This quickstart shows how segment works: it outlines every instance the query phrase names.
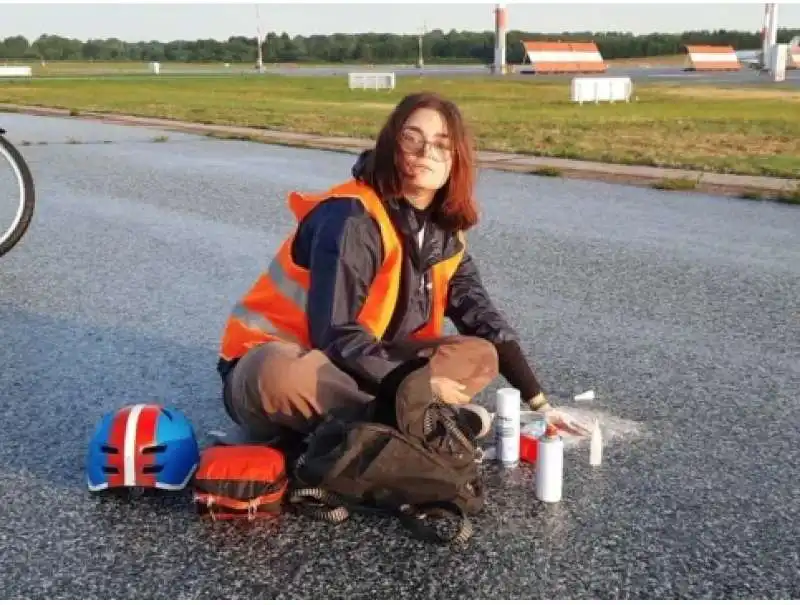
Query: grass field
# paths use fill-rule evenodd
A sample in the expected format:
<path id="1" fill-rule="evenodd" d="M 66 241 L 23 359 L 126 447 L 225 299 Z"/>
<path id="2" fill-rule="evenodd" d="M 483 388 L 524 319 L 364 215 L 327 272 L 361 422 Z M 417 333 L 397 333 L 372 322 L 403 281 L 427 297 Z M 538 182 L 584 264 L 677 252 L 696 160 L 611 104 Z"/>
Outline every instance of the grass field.
<path id="1" fill-rule="evenodd" d="M 481 149 L 518 152 L 546 156 L 746 174 L 800 178 L 800 91 L 774 88 L 723 88 L 682 84 L 657 84 L 636 86 L 636 102 L 579 106 L 569 101 L 569 82 L 499 81 L 488 78 L 399 78 L 396 91 L 348 91 L 345 78 L 295 78 L 270 75 L 238 78 L 146 77 L 141 78 L 8 81 L 0 89 L 0 102 L 58 107 L 80 111 L 101 111 L 340 136 L 373 137 L 397 101 L 407 93 L 423 89 L 440 91 L 456 101 L 465 113 Z"/>

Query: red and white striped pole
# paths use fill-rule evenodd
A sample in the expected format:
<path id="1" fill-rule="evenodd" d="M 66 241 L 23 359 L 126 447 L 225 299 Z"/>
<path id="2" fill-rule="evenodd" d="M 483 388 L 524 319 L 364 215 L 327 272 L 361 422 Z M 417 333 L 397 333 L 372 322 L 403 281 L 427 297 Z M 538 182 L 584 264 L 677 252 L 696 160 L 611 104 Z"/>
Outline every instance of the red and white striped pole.
<path id="1" fill-rule="evenodd" d="M 496 35 L 494 56 L 493 73 L 502 75 L 506 73 L 506 50 L 507 20 L 506 7 L 502 4 L 497 4 L 495 8 L 495 31 Z"/>

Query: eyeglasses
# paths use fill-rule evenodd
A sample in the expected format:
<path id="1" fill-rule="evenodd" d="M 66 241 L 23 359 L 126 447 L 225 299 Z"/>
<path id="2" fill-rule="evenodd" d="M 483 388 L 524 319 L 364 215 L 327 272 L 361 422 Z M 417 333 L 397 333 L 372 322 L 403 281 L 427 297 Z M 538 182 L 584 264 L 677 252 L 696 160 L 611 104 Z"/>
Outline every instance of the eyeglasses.
<path id="1" fill-rule="evenodd" d="M 451 158 L 452 152 L 452 148 L 449 142 L 445 140 L 427 141 L 421 133 L 413 130 L 405 130 L 400 133 L 399 143 L 402 150 L 406 153 L 417 155 L 424 155 L 429 147 L 432 151 L 431 157 L 438 161 L 445 161 Z"/>

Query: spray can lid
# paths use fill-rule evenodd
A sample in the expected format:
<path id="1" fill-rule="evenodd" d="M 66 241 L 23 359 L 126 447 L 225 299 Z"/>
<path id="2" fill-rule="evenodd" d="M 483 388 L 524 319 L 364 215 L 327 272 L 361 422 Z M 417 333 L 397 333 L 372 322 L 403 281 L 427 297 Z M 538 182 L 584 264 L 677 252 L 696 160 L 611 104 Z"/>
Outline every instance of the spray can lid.
<path id="1" fill-rule="evenodd" d="M 545 430 L 544 436 L 548 439 L 555 439 L 558 435 L 558 428 L 553 425 L 548 423 Z"/>

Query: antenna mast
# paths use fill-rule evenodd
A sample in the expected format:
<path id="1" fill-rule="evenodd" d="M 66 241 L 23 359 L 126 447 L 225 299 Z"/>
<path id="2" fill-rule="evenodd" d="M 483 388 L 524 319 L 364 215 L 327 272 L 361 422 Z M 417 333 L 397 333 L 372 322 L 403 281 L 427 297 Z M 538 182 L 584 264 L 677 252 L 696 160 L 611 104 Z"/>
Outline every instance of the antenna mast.
<path id="1" fill-rule="evenodd" d="M 260 18 L 259 5 L 257 4 L 255 5 L 256 13 L 256 21 L 257 37 L 256 41 L 257 45 L 257 60 L 256 67 L 259 73 L 263 73 L 264 70 L 263 65 L 263 60 L 262 41 L 260 25 Z"/>

